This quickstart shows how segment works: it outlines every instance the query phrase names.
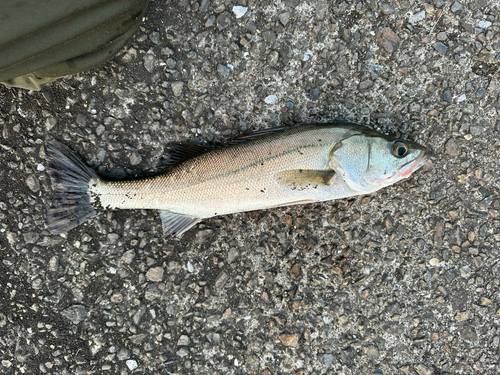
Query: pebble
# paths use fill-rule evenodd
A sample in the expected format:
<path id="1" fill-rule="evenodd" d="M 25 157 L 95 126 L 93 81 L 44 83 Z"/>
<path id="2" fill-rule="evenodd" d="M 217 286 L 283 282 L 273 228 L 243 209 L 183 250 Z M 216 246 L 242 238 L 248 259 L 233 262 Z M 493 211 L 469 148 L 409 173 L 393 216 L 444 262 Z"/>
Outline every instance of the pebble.
<path id="1" fill-rule="evenodd" d="M 154 282 L 158 282 L 162 281 L 163 277 L 164 271 L 163 267 L 153 267 L 148 270 L 146 274 L 147 279 Z"/>
<path id="2" fill-rule="evenodd" d="M 446 88 L 448 89 L 443 90 L 443 91 L 441 95 L 441 99 L 446 102 L 451 103 L 452 103 L 453 99 L 453 95 L 450 89 Z"/>
<path id="3" fill-rule="evenodd" d="M 435 258 L 431 258 L 433 259 L 430 259 L 429 264 L 432 266 L 437 266 L 439 263 L 439 259 Z"/>
<path id="4" fill-rule="evenodd" d="M 153 72 L 155 63 L 156 62 L 156 58 L 153 54 L 147 53 L 144 57 L 144 66 L 147 71 L 151 73 Z"/>
<path id="5" fill-rule="evenodd" d="M 244 16 L 246 13 L 248 9 L 247 7 L 239 6 L 233 6 L 232 10 L 235 15 L 236 18 L 238 19 Z"/>
<path id="6" fill-rule="evenodd" d="M 118 351 L 117 356 L 118 360 L 125 360 L 130 358 L 131 353 L 129 349 L 125 348 L 122 348 Z"/>
<path id="7" fill-rule="evenodd" d="M 216 20 L 218 29 L 221 30 L 222 30 L 228 27 L 231 23 L 231 17 L 229 13 L 227 12 L 223 12 L 218 16 Z"/>
<path id="8" fill-rule="evenodd" d="M 188 336 L 185 335 L 181 335 L 178 340 L 177 345 L 178 346 L 188 346 L 190 344 L 190 340 Z"/>
<path id="9" fill-rule="evenodd" d="M 408 20 L 409 23 L 414 24 L 421 21 L 425 19 L 426 15 L 426 13 L 424 10 L 410 16 Z"/>
<path id="10" fill-rule="evenodd" d="M 415 371 L 416 371 L 418 375 L 433 375 L 434 373 L 434 368 L 433 366 L 420 363 L 420 364 L 415 365 Z"/>
<path id="11" fill-rule="evenodd" d="M 380 4 L 379 2 L 379 7 L 382 13 L 386 15 L 389 15 L 394 13 L 395 11 L 393 7 L 389 4 L 385 2 L 381 2 Z"/>
<path id="12" fill-rule="evenodd" d="M 326 366 L 330 366 L 334 361 L 335 359 L 335 355 L 331 353 L 325 353 L 327 354 L 323 354 L 319 355 L 319 359 L 321 363 L 322 363 Z"/>
<path id="13" fill-rule="evenodd" d="M 466 94 L 461 94 L 457 99 L 457 103 L 459 103 L 466 100 L 467 99 Z"/>
<path id="14" fill-rule="evenodd" d="M 437 51 L 443 55 L 445 55 L 447 53 L 448 47 L 446 45 L 441 42 L 436 42 L 438 43 L 435 43 L 434 47 Z"/>
<path id="15" fill-rule="evenodd" d="M 290 12 L 286 11 L 288 12 L 281 13 L 279 16 L 279 19 L 282 25 L 286 27 L 290 20 Z"/>
<path id="16" fill-rule="evenodd" d="M 220 75 L 226 78 L 228 78 L 230 74 L 231 71 L 230 68 L 225 65 L 221 64 L 218 64 L 217 70 Z"/>
<path id="17" fill-rule="evenodd" d="M 391 29 L 386 27 L 378 29 L 376 35 L 376 39 L 379 45 L 387 51 L 385 52 L 391 53 L 395 51 L 399 45 L 400 41 L 399 36 Z"/>
<path id="18" fill-rule="evenodd" d="M 455 315 L 455 320 L 461 322 L 461 321 L 465 321 L 469 319 L 470 315 L 471 314 L 467 311 L 463 312 L 460 312 Z"/>
<path id="19" fill-rule="evenodd" d="M 492 22 L 488 21 L 486 21 L 482 20 L 484 21 L 479 21 L 478 26 L 481 28 L 487 28 L 491 26 L 492 24 Z"/>
<path id="20" fill-rule="evenodd" d="M 319 98 L 321 93 L 321 89 L 319 88 L 314 88 L 310 91 L 309 96 L 311 101 L 317 101 Z"/>
<path id="21" fill-rule="evenodd" d="M 172 89 L 174 96 L 178 97 L 179 96 L 182 94 L 184 83 L 181 81 L 177 81 L 172 83 Z"/>
<path id="22" fill-rule="evenodd" d="M 458 1 L 456 1 L 452 4 L 451 9 L 451 11 L 454 13 L 456 13 L 462 10 L 463 9 L 463 5 Z"/>
<path id="23" fill-rule="evenodd" d="M 183 357 L 184 357 L 188 356 L 190 352 L 189 349 L 190 348 L 183 347 L 177 351 L 176 354 L 178 356 L 182 358 Z"/>
<path id="24" fill-rule="evenodd" d="M 40 190 L 40 186 L 38 178 L 34 175 L 29 175 L 26 179 L 26 183 L 29 189 L 34 192 L 38 192 Z"/>
<path id="25" fill-rule="evenodd" d="M 297 347 L 298 345 L 299 336 L 298 333 L 288 334 L 282 333 L 279 337 L 282 344 L 288 347 Z"/>
<path id="26" fill-rule="evenodd" d="M 215 282 L 215 287 L 217 288 L 223 288 L 229 278 L 229 275 L 224 271 L 222 271 L 217 278 Z"/>
<path id="27" fill-rule="evenodd" d="M 481 87 L 476 91 L 476 97 L 479 98 L 483 97 L 486 93 L 486 88 L 482 87 Z"/>
<path id="28" fill-rule="evenodd" d="M 298 263 L 295 263 L 290 270 L 290 273 L 293 278 L 297 278 L 300 274 L 300 265 L 299 267 Z"/>
<path id="29" fill-rule="evenodd" d="M 373 86 L 374 82 L 371 80 L 365 80 L 361 82 L 360 83 L 358 87 L 359 90 L 364 90 L 368 88 Z"/>
<path id="30" fill-rule="evenodd" d="M 142 159 L 141 155 L 136 151 L 134 151 L 130 156 L 130 161 L 131 165 L 137 165 L 141 163 Z"/>
<path id="31" fill-rule="evenodd" d="M 130 371 L 131 371 L 135 370 L 138 366 L 138 365 L 137 361 L 133 360 L 128 360 L 127 359 L 126 364 Z"/>
<path id="32" fill-rule="evenodd" d="M 62 311 L 62 315 L 76 325 L 83 321 L 87 316 L 88 313 L 86 308 L 82 305 L 73 305 Z"/>
<path id="33" fill-rule="evenodd" d="M 268 96 L 264 99 L 264 102 L 267 104 L 274 104 L 278 99 L 279 98 L 275 95 L 270 95 Z"/>
<path id="34" fill-rule="evenodd" d="M 457 141 L 453 138 L 451 138 L 446 142 L 445 149 L 446 154 L 450 155 L 451 156 L 457 156 L 458 154 L 458 148 L 456 142 Z"/>

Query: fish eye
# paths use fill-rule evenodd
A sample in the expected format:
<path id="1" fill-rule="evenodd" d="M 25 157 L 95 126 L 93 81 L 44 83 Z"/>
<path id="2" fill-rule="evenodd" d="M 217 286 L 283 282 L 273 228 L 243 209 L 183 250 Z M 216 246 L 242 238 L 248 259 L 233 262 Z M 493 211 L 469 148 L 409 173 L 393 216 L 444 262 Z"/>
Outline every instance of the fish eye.
<path id="1" fill-rule="evenodd" d="M 405 143 L 401 142 L 395 142 L 392 147 L 392 151 L 393 155 L 399 158 L 403 157 L 407 154 L 409 149 L 407 145 Z"/>

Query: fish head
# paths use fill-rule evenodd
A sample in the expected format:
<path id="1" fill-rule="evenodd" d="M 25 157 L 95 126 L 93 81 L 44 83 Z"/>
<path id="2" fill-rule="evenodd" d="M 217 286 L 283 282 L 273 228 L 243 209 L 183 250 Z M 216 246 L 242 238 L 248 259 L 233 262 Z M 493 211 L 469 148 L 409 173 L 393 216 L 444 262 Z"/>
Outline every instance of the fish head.
<path id="1" fill-rule="evenodd" d="M 343 140 L 333 148 L 330 154 L 330 167 L 339 173 L 351 190 L 361 193 L 369 193 L 390 185 L 408 177 L 425 163 L 429 158 L 429 151 L 424 147 L 415 143 L 389 137 L 374 131 L 370 130 L 359 134 L 353 135 Z"/>

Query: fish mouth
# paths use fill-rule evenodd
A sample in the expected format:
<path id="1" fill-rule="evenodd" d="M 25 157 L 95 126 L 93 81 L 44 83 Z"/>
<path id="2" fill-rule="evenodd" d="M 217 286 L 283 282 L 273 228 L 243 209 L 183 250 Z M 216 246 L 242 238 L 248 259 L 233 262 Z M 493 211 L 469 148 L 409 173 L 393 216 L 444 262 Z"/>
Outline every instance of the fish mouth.
<path id="1" fill-rule="evenodd" d="M 399 174 L 400 176 L 405 178 L 409 177 L 412 173 L 419 169 L 430 159 L 431 155 L 431 154 L 428 149 L 420 148 L 421 152 L 418 157 L 408 162 L 401 166 L 399 170 Z"/>

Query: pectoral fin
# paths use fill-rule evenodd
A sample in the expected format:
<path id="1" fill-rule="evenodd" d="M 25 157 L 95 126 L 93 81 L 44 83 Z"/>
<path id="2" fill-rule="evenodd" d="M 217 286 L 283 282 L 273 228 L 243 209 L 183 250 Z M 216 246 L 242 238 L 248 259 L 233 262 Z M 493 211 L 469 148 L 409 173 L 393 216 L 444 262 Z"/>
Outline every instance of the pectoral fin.
<path id="1" fill-rule="evenodd" d="M 276 176 L 280 184 L 294 188 L 312 188 L 320 186 L 328 186 L 332 184 L 332 180 L 336 173 L 334 170 L 308 170 L 297 169 L 293 170 L 288 170 L 278 173 Z"/>
<path id="2" fill-rule="evenodd" d="M 160 217 L 162 221 L 163 231 L 165 237 L 174 236 L 181 236 L 184 232 L 188 230 L 200 221 L 202 219 L 186 215 L 174 213 L 167 210 L 159 210 Z"/>

